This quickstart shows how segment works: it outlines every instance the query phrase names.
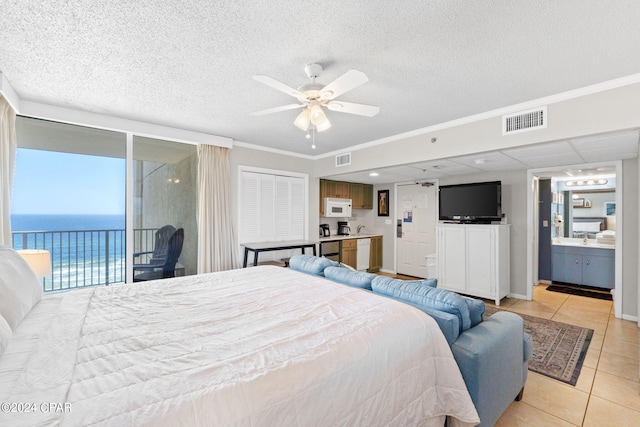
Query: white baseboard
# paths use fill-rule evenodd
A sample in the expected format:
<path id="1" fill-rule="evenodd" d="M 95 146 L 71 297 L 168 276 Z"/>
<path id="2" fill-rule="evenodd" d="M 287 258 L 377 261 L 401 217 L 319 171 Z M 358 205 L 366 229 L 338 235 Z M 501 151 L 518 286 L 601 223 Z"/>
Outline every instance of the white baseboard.
<path id="1" fill-rule="evenodd" d="M 513 298 L 518 299 L 527 300 L 527 296 L 526 295 L 516 294 L 511 293 L 507 296 L 510 298 Z"/>

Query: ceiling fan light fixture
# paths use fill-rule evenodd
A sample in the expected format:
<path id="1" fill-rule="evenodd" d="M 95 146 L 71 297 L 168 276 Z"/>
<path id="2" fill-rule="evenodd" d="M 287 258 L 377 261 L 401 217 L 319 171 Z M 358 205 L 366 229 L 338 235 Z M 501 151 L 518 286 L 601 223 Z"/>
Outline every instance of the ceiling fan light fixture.
<path id="1" fill-rule="evenodd" d="M 311 123 L 317 126 L 322 123 L 327 119 L 325 114 L 320 105 L 316 104 L 312 106 L 311 106 L 309 110 L 310 112 L 310 117 Z"/>
<path id="2" fill-rule="evenodd" d="M 316 104 L 310 107 L 310 120 L 313 125 L 318 132 L 321 132 L 331 127 L 331 124 L 326 116 L 325 112 L 319 104 Z"/>
<path id="3" fill-rule="evenodd" d="M 325 131 L 331 127 L 331 124 L 329 120 L 328 120 L 325 115 L 325 120 L 321 123 L 317 125 L 314 125 L 316 130 L 319 132 Z"/>
<path id="4" fill-rule="evenodd" d="M 294 120 L 294 125 L 305 132 L 311 127 L 315 131 L 321 132 L 332 126 L 326 115 L 323 107 L 335 111 L 368 117 L 372 117 L 379 113 L 380 107 L 356 103 L 334 101 L 335 98 L 369 81 L 365 73 L 357 70 L 350 70 L 340 76 L 327 85 L 320 84 L 315 81 L 323 69 L 320 64 L 310 63 L 305 65 L 305 72 L 311 81 L 300 86 L 297 90 L 271 77 L 264 75 L 255 75 L 252 79 L 292 96 L 298 100 L 299 104 L 292 104 L 260 111 L 250 114 L 258 116 L 299 108 L 305 108 Z"/>
<path id="5" fill-rule="evenodd" d="M 310 113 L 309 109 L 305 109 L 297 116 L 293 123 L 295 126 L 304 131 L 307 131 L 309 126 L 310 120 Z"/>

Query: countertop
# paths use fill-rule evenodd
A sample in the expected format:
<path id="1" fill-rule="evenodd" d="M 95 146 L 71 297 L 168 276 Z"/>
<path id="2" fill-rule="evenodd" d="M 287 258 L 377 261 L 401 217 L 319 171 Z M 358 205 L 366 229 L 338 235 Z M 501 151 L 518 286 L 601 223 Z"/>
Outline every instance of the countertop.
<path id="1" fill-rule="evenodd" d="M 596 243 L 596 239 L 587 239 L 587 244 L 584 244 L 582 239 L 565 238 L 559 241 L 555 240 L 551 241 L 553 246 L 564 246 L 583 247 L 587 248 L 610 249 L 615 249 L 615 245 L 602 244 Z"/>
<path id="2" fill-rule="evenodd" d="M 360 239 L 369 238 L 377 236 L 382 236 L 382 234 L 353 234 L 349 235 L 332 235 L 328 237 L 320 237 L 319 240 L 320 243 L 324 242 L 339 241 L 349 239 Z"/>

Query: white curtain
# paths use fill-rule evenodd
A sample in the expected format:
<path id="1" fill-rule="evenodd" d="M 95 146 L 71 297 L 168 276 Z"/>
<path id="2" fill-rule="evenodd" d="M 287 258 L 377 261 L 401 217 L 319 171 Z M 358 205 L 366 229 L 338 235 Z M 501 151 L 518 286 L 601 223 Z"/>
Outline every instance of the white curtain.
<path id="1" fill-rule="evenodd" d="M 13 109 L 4 98 L 0 96 L 0 201 L 0 245 L 12 246 L 10 214 L 11 208 L 11 195 L 13 184 L 14 172 L 17 146 L 15 128 L 15 113 Z"/>
<path id="2" fill-rule="evenodd" d="M 236 268 L 237 264 L 236 247 L 232 225 L 229 195 L 229 148 L 200 144 L 198 148 L 198 266 L 197 273 L 206 273 Z"/>

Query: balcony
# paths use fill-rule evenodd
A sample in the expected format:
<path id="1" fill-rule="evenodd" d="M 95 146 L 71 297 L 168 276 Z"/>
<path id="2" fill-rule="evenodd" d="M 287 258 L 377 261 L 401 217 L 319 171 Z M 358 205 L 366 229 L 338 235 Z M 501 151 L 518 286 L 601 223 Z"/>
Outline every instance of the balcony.
<path id="1" fill-rule="evenodd" d="M 30 231 L 12 232 L 13 248 L 17 250 L 24 249 L 44 249 L 51 252 L 52 274 L 41 279 L 44 292 L 53 292 L 86 287 L 124 283 L 126 279 L 126 254 L 125 229 L 97 230 Z M 156 228 L 134 229 L 134 252 L 152 251 L 153 249 Z"/>

